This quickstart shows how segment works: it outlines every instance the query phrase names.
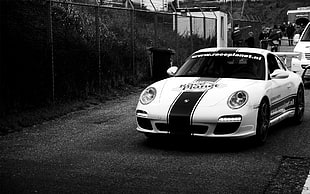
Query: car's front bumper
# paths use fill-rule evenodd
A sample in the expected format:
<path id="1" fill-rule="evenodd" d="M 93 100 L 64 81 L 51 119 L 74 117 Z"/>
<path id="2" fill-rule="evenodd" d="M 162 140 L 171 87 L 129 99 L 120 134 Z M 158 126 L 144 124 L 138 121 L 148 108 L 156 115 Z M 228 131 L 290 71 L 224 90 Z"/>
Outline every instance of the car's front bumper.
<path id="1" fill-rule="evenodd" d="M 221 112 L 218 108 L 210 108 L 207 112 L 213 114 L 203 114 L 199 113 L 194 115 L 191 124 L 187 126 L 178 126 L 176 125 L 172 126 L 168 124 L 166 115 L 158 114 L 150 114 L 146 111 L 141 109 L 137 109 L 136 115 L 137 125 L 137 130 L 142 133 L 161 134 L 177 134 L 197 136 L 204 137 L 217 137 L 236 138 L 240 138 L 252 136 L 256 134 L 257 108 L 244 108 L 240 111 L 225 111 L 225 113 Z"/>

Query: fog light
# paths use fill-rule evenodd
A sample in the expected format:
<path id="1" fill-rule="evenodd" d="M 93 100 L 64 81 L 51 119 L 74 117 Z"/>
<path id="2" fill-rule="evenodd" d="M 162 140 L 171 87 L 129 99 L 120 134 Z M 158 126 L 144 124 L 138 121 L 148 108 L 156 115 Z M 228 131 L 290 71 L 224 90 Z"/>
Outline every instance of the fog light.
<path id="1" fill-rule="evenodd" d="M 242 118 L 240 115 L 232 115 L 230 116 L 223 116 L 218 119 L 218 122 L 224 123 L 231 122 L 241 122 Z"/>
<path id="2" fill-rule="evenodd" d="M 136 116 L 141 117 L 147 117 L 148 115 L 146 111 L 141 110 L 137 110 L 136 112 Z"/>

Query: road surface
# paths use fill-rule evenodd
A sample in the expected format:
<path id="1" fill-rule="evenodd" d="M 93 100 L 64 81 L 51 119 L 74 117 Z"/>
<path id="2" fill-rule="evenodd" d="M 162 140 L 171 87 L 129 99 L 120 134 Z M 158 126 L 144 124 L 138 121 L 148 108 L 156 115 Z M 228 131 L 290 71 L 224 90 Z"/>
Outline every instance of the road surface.
<path id="1" fill-rule="evenodd" d="M 0 137 L 0 186 L 1 193 L 253 193 L 301 193 L 310 168 L 310 90 L 306 89 L 306 109 L 304 122 L 296 126 L 286 122 L 271 129 L 267 143 L 262 146 L 255 146 L 250 140 L 217 140 L 205 139 L 201 140 L 193 139 L 162 139 L 158 141 L 149 141 L 146 137 L 135 130 L 135 107 L 140 93 L 134 93 L 126 97 L 108 102 L 82 111 L 75 112 L 55 120 L 24 129 L 20 132 L 10 134 Z"/>

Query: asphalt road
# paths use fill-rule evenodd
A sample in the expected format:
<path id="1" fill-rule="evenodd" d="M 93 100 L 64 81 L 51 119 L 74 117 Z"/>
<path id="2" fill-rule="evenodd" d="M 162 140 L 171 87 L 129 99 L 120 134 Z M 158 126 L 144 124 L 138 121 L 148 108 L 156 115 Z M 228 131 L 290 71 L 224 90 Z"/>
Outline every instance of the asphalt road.
<path id="1" fill-rule="evenodd" d="M 283 193 L 288 190 L 292 193 L 300 193 L 310 168 L 310 108 L 310 89 L 306 89 L 306 109 L 304 122 L 297 126 L 286 122 L 271 129 L 268 140 L 264 146 L 255 146 L 250 140 L 176 139 L 167 138 L 156 141 L 149 141 L 146 137 L 135 130 L 135 108 L 139 94 L 132 94 L 119 100 L 115 100 L 81 111 L 69 114 L 59 119 L 28 128 L 20 132 L 0 137 L 0 193 L 7 193 Z"/>

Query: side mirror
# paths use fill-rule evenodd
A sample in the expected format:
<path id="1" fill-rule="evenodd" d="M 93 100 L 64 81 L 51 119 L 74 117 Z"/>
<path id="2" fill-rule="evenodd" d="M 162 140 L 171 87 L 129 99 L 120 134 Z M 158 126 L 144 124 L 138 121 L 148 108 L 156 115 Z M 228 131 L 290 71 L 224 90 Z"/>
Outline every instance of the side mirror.
<path id="1" fill-rule="evenodd" d="M 271 75 L 270 74 L 271 78 L 276 79 L 285 79 L 289 77 L 289 73 L 286 71 L 279 69 L 278 69 L 274 70 L 274 71 Z"/>
<path id="2" fill-rule="evenodd" d="M 293 42 L 295 46 L 296 45 L 300 38 L 300 34 L 295 34 L 293 38 Z"/>
<path id="3" fill-rule="evenodd" d="M 169 68 L 168 67 L 167 73 L 168 75 L 173 76 L 174 76 L 178 69 L 178 67 L 177 66 L 173 66 Z"/>
<path id="4" fill-rule="evenodd" d="M 304 70 L 301 76 L 304 83 L 307 81 L 310 81 L 310 74 L 308 72 L 310 69 L 310 65 L 301 65 L 302 69 L 304 69 Z"/>

